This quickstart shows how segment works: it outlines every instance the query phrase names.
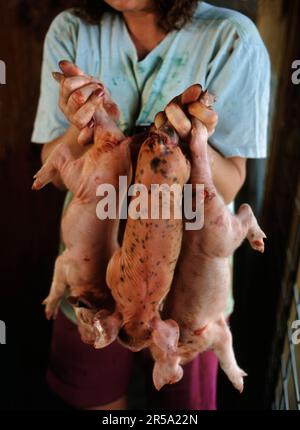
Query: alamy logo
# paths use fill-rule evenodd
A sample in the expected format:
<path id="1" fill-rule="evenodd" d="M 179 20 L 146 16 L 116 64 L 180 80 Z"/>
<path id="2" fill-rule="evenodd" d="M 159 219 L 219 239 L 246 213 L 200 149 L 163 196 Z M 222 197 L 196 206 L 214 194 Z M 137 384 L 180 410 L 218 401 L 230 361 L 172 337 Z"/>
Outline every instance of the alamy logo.
<path id="1" fill-rule="evenodd" d="M 6 65 L 4 61 L 0 60 L 0 85 L 5 85 L 6 83 Z"/>
<path id="2" fill-rule="evenodd" d="M 6 326 L 4 322 L 5 321 L 0 320 L 0 344 L 6 344 Z"/>
<path id="3" fill-rule="evenodd" d="M 194 194 L 191 184 L 186 184 L 182 187 L 178 184 L 151 184 L 149 189 L 143 184 L 137 183 L 132 185 L 128 188 L 126 176 L 120 176 L 119 179 L 118 191 L 113 184 L 102 184 L 97 187 L 96 193 L 101 199 L 97 205 L 96 210 L 96 214 L 99 220 L 118 218 L 125 219 L 128 217 L 132 219 L 156 220 L 161 219 L 168 220 L 173 219 L 185 219 L 184 228 L 187 230 L 200 230 L 204 224 L 204 184 L 196 184 Z M 130 201 L 127 214 L 127 197 L 136 197 Z M 121 196 L 125 196 L 124 202 L 118 200 Z M 119 214 L 116 213 L 119 206 Z"/>
<path id="4" fill-rule="evenodd" d="M 295 85 L 299 85 L 300 83 L 300 60 L 295 60 L 292 64 L 292 69 L 296 69 L 294 73 L 293 71 L 292 78 L 292 83 Z"/>
<path id="5" fill-rule="evenodd" d="M 300 343 L 300 320 L 297 320 L 293 321 L 291 326 L 293 330 L 291 338 L 293 344 L 295 345 L 299 345 Z"/>

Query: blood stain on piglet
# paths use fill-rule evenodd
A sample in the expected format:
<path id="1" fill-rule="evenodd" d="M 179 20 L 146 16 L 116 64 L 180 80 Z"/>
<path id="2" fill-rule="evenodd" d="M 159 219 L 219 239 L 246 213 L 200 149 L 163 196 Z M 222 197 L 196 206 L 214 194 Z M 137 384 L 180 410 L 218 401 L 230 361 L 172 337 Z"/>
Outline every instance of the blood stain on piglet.
<path id="1" fill-rule="evenodd" d="M 199 336 L 205 331 L 206 327 L 206 326 L 203 327 L 195 330 L 194 333 L 196 336 Z"/>

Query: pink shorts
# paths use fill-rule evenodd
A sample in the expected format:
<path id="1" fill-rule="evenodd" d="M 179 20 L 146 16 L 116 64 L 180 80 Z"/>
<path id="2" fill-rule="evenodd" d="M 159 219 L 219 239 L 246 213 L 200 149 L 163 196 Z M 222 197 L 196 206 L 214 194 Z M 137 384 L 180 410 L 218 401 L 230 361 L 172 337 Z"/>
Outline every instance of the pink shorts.
<path id="1" fill-rule="evenodd" d="M 76 325 L 60 311 L 54 323 L 49 366 L 47 374 L 47 380 L 52 390 L 67 403 L 77 408 L 83 409 L 104 405 L 126 396 L 132 372 L 134 353 L 124 348 L 117 341 L 103 349 L 97 350 L 81 341 Z M 184 377 L 176 384 L 165 386 L 158 393 L 153 386 L 151 376 L 153 363 L 148 351 L 141 351 L 140 356 L 145 371 L 146 387 L 145 394 L 149 408 L 173 410 L 216 410 L 216 393 L 218 362 L 214 354 L 210 351 L 200 354 L 191 362 L 184 366 Z"/>

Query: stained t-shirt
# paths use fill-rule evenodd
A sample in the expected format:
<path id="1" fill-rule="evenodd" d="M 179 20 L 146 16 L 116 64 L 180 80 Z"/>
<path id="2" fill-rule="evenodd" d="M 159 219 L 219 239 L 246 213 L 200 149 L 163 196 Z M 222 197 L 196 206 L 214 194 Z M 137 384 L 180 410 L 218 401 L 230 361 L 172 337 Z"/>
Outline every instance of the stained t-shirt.
<path id="1" fill-rule="evenodd" d="M 219 121 L 215 132 L 210 139 L 210 144 L 225 157 L 265 158 L 267 151 L 267 131 L 270 88 L 270 65 L 267 51 L 253 22 L 238 12 L 213 6 L 200 2 L 191 22 L 178 31 L 172 31 L 143 59 L 139 61 L 136 50 L 124 21 L 119 13 L 105 13 L 97 25 L 89 24 L 73 14 L 71 9 L 60 13 L 53 21 L 45 38 L 43 59 L 40 97 L 31 141 L 38 143 L 46 143 L 62 135 L 69 124 L 58 106 L 59 87 L 50 72 L 58 70 L 58 62 L 64 59 L 74 62 L 86 73 L 94 76 L 103 82 L 120 108 L 121 114 L 119 125 L 123 132 L 130 134 L 135 125 L 151 124 L 157 112 L 162 110 L 171 99 L 182 92 L 190 85 L 198 83 L 215 95 L 217 100 L 214 106 L 219 115 Z"/>

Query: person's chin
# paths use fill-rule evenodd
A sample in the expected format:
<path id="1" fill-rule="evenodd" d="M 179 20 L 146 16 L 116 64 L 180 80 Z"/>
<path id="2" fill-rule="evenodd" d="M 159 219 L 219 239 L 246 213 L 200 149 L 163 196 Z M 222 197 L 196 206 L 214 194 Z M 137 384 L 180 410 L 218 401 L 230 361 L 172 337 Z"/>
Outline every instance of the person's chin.
<path id="1" fill-rule="evenodd" d="M 141 4 L 139 1 L 133 0 L 110 0 L 106 1 L 105 2 L 117 11 L 122 13 L 139 12 L 146 11 L 146 8 L 145 10 L 141 8 Z"/>

